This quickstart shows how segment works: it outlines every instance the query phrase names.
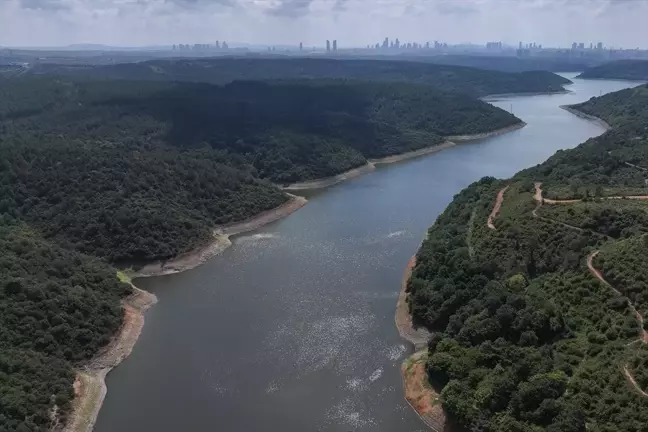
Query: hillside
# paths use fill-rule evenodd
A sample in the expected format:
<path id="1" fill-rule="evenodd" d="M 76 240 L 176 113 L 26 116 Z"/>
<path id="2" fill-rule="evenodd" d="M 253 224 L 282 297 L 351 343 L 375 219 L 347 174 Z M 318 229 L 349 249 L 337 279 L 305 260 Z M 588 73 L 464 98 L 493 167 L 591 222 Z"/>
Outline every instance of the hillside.
<path id="1" fill-rule="evenodd" d="M 72 384 L 76 372 L 109 341 L 123 322 L 122 300 L 132 289 L 119 281 L 111 264 L 132 265 L 174 257 L 210 240 L 215 226 L 248 218 L 287 202 L 288 197 L 275 184 L 333 175 L 365 163 L 369 159 L 440 144 L 444 136 L 479 133 L 520 123 L 519 118 L 468 95 L 438 91 L 428 86 L 393 82 L 369 83 L 340 80 L 261 82 L 236 82 L 223 86 L 191 82 L 71 79 L 64 77 L 5 74 L 0 76 L 0 312 L 0 431 L 53 430 L 65 423 L 74 394 Z"/>
<path id="2" fill-rule="evenodd" d="M 418 253 L 408 289 L 413 320 L 435 332 L 429 344 L 427 368 L 430 381 L 440 393 L 447 415 L 470 430 L 503 431 L 521 430 L 574 431 L 638 431 L 648 423 L 648 381 L 645 370 L 648 336 L 643 318 L 648 309 L 648 286 L 641 266 L 645 263 L 648 226 L 648 201 L 644 200 L 647 191 L 648 143 L 647 123 L 648 88 L 644 86 L 596 98 L 574 108 L 601 117 L 614 128 L 572 150 L 560 151 L 543 164 L 521 172 L 508 181 L 485 178 L 459 193 L 431 228 Z M 498 192 L 504 198 L 499 212 L 493 210 Z"/>
<path id="3" fill-rule="evenodd" d="M 620 60 L 607 63 L 587 69 L 578 76 L 578 78 L 593 79 L 615 79 L 638 80 L 648 80 L 648 60 Z"/>
<path id="4" fill-rule="evenodd" d="M 565 59 L 558 57 L 528 57 L 480 55 L 438 55 L 434 56 L 418 57 L 418 61 L 426 61 L 437 64 L 455 65 L 514 73 L 530 71 L 573 72 L 582 71 L 590 67 L 598 65 L 600 61 L 588 59 Z"/>
<path id="5" fill-rule="evenodd" d="M 225 84 L 237 80 L 310 79 L 333 78 L 415 83 L 427 85 L 443 91 L 466 93 L 475 96 L 508 93 L 558 92 L 571 81 L 549 72 L 540 71 L 509 73 L 458 66 L 406 61 L 372 60 L 347 60 L 296 58 L 279 59 L 275 58 L 213 58 L 208 59 L 157 60 L 145 62 L 100 66 L 77 67 L 50 65 L 43 65 L 33 69 L 34 74 L 70 75 L 75 77 L 161 81 L 205 82 L 215 84 Z"/>

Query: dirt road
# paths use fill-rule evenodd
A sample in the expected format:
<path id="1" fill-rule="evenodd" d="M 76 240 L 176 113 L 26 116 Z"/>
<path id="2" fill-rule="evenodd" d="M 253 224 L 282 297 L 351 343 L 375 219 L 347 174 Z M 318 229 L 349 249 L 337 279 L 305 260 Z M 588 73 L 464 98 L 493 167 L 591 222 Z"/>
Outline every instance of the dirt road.
<path id="1" fill-rule="evenodd" d="M 510 186 L 506 186 L 506 187 L 500 190 L 497 195 L 496 201 L 492 210 L 487 220 L 487 225 L 489 229 L 497 230 L 493 223 L 494 218 L 496 217 L 500 210 L 504 199 L 504 194 L 509 187 Z"/>
<path id="2" fill-rule="evenodd" d="M 587 256 L 587 266 L 590 272 L 605 285 L 613 290 L 618 295 L 623 296 L 623 294 L 606 280 L 598 269 L 593 266 L 593 259 L 598 255 L 600 251 L 596 251 Z M 628 306 L 635 315 L 640 329 L 640 339 L 644 344 L 648 342 L 648 333 L 644 328 L 644 319 L 628 298 Z M 648 397 L 648 395 L 638 384 L 626 365 L 623 370 L 625 375 L 634 388 L 645 397 Z"/>

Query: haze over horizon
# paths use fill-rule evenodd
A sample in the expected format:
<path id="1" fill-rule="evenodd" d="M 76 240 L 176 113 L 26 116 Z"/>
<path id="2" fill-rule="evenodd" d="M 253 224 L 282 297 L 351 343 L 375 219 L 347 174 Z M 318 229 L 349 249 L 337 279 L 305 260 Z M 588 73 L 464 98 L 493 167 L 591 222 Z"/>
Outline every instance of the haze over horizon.
<path id="1" fill-rule="evenodd" d="M 444 41 L 452 44 L 499 41 L 517 46 L 518 41 L 535 42 L 548 46 L 570 46 L 572 42 L 603 42 L 606 46 L 630 48 L 648 48 L 648 27 L 644 25 L 648 12 L 648 0 L 362 0 L 1 0 L 0 5 L 0 46 L 63 46 L 73 44 L 100 44 L 122 46 L 166 45 L 180 43 L 214 43 L 217 39 L 255 44 L 297 44 L 302 41 L 306 46 L 322 46 L 325 39 L 337 39 L 340 47 L 364 46 L 381 41 L 387 36 L 405 41 Z"/>

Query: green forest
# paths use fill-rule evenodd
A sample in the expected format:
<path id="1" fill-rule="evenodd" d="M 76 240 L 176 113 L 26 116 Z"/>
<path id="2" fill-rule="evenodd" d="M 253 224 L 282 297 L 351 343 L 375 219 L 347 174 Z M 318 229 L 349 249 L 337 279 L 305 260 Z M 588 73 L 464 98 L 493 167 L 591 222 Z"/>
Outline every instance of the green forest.
<path id="1" fill-rule="evenodd" d="M 642 270 L 648 256 L 648 200 L 636 199 L 648 194 L 648 132 L 648 85 L 595 98 L 572 108 L 600 117 L 612 126 L 610 131 L 571 150 L 560 151 L 544 163 L 521 172 L 509 180 L 485 178 L 460 192 L 431 228 L 417 254 L 417 262 L 408 286 L 410 308 L 415 322 L 432 330 L 427 367 L 430 382 L 440 393 L 446 415 L 470 431 L 644 431 L 648 422 L 648 350 L 642 315 L 648 311 L 648 278 Z M 499 191 L 507 187 L 501 208 L 490 229 L 486 223 Z"/>
<path id="2" fill-rule="evenodd" d="M 414 61 L 372 60 L 346 60 L 303 58 L 256 58 L 224 57 L 222 58 L 158 60 L 136 63 L 125 63 L 107 66 L 77 66 L 45 64 L 35 67 L 31 73 L 38 75 L 44 74 L 65 75 L 84 79 L 93 78 L 156 81 L 169 81 L 202 82 L 222 85 L 238 80 L 317 79 L 348 79 L 413 83 L 423 84 L 444 91 L 463 93 L 478 96 L 506 93 L 559 92 L 571 81 L 552 73 L 540 70 L 509 73 L 463 66 L 437 64 Z"/>
<path id="3" fill-rule="evenodd" d="M 648 80 L 648 60 L 619 60 L 592 67 L 587 69 L 578 76 L 579 78 L 592 79 L 615 79 L 638 80 Z"/>
<path id="4" fill-rule="evenodd" d="M 29 223 L 61 245 L 114 262 L 144 261 L 174 257 L 208 238 L 214 225 L 241 220 L 284 203 L 286 196 L 274 185 L 329 176 L 365 164 L 368 160 L 442 143 L 444 135 L 471 134 L 506 127 L 520 122 L 515 116 L 469 96 L 439 92 L 424 86 L 399 83 L 373 83 L 314 81 L 285 83 L 237 82 L 221 87 L 207 84 L 117 81 L 76 82 L 49 78 L 7 80 L 0 88 L 1 140 L 0 211 Z"/>
<path id="5" fill-rule="evenodd" d="M 386 70 L 372 75 L 368 63 L 341 62 L 269 64 L 265 74 L 246 72 L 265 70 L 256 64 L 237 63 L 231 59 L 213 62 L 214 70 L 200 76 L 201 61 L 162 62 L 171 72 L 162 71 L 156 63 L 110 67 L 106 70 L 145 70 L 156 76 L 109 76 L 94 70 L 18 72 L 8 69 L 0 73 L 0 371 L 0 432 L 44 431 L 66 419 L 71 406 L 75 369 L 80 368 L 109 341 L 123 322 L 122 299 L 130 293 L 130 286 L 117 280 L 115 266 L 135 266 L 154 260 L 166 260 L 208 241 L 217 225 L 242 220 L 285 203 L 288 197 L 277 185 L 332 175 L 366 164 L 368 160 L 443 143 L 445 136 L 482 133 L 520 123 L 517 118 L 474 97 L 479 93 L 560 90 L 564 80 L 552 74 L 511 75 L 473 70 L 431 67 L 424 75 L 420 66 L 385 64 Z M 450 88 L 442 90 L 432 83 L 443 78 Z"/>

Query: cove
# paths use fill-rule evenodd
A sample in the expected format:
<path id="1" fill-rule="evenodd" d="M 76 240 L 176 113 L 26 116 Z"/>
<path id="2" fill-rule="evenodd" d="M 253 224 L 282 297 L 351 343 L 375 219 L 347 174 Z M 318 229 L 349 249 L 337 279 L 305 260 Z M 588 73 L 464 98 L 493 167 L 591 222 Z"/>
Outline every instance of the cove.
<path id="1" fill-rule="evenodd" d="M 629 82 L 601 80 L 578 80 L 568 75 L 574 82 L 568 94 L 494 98 L 490 103 L 512 112 L 528 125 L 508 134 L 463 144 L 417 159 L 379 167 L 376 171 L 321 191 L 305 193 L 310 203 L 290 216 L 254 232 L 232 238 L 233 246 L 199 268 L 174 275 L 136 280 L 134 284 L 155 294 L 159 302 L 146 313 L 146 324 L 131 356 L 107 376 L 108 393 L 95 427 L 96 432 L 135 431 L 143 432 L 214 431 L 415 431 L 427 429 L 404 400 L 399 366 L 413 348 L 400 338 L 394 324 L 394 313 L 404 267 L 417 248 L 426 230 L 460 190 L 483 176 L 508 177 L 521 169 L 540 163 L 558 150 L 570 148 L 605 131 L 601 126 L 559 108 L 637 84 Z"/>

